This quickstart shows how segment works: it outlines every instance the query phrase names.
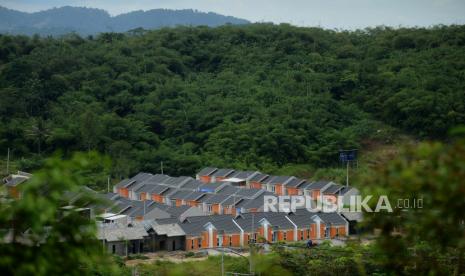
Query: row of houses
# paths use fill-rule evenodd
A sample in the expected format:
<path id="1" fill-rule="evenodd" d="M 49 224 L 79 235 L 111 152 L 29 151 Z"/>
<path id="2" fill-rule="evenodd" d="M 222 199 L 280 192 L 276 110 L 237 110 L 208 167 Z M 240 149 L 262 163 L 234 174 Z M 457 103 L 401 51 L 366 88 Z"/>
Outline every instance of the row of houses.
<path id="1" fill-rule="evenodd" d="M 235 185 L 248 188 L 261 189 L 272 192 L 278 195 L 303 195 L 310 196 L 315 199 L 321 198 L 322 195 L 338 197 L 336 196 L 353 195 L 358 194 L 357 189 L 350 187 L 337 184 L 331 181 L 311 181 L 295 177 L 296 176 L 280 176 L 264 174 L 258 171 L 238 171 L 233 169 L 229 169 L 208 167 L 203 169 L 196 174 L 196 179 L 203 183 L 226 182 L 234 183 Z"/>
<path id="2" fill-rule="evenodd" d="M 334 202 L 341 198 L 344 204 L 349 205 L 351 196 L 358 194 L 358 190 L 352 187 L 343 186 L 330 181 L 310 181 L 290 176 L 273 176 L 251 171 L 237 171 L 229 169 L 205 168 L 196 175 L 196 179 L 186 176 L 176 177 L 160 174 L 140 173 L 130 179 L 126 179 L 114 186 L 114 192 L 129 199 L 143 201 L 150 200 L 172 206 L 186 206 L 198 207 L 203 211 L 212 214 L 228 214 L 235 215 L 241 213 L 264 211 L 264 197 L 268 195 L 304 195 L 321 200 L 323 196 L 331 198 Z"/>
<path id="3" fill-rule="evenodd" d="M 230 247 L 239 248 L 246 247 L 251 243 L 261 242 L 266 243 L 272 243 L 282 241 L 298 241 L 328 239 L 347 236 L 349 224 L 341 215 L 335 213 L 312 213 L 304 209 L 299 209 L 292 213 L 283 213 L 261 212 L 240 214 L 236 216 L 226 215 L 192 216 L 181 218 L 164 218 L 126 223 L 103 223 L 99 225 L 98 237 L 109 251 L 115 254 L 125 255 L 164 250 L 168 251 L 179 250 L 189 251 L 217 247 Z"/>
<path id="4" fill-rule="evenodd" d="M 264 199 L 265 195 L 274 195 L 274 193 L 261 189 L 247 189 L 236 186 L 229 182 L 208 183 L 204 183 L 191 177 L 172 177 L 160 174 L 140 173 L 130 179 L 126 179 L 114 186 L 114 193 L 126 198 L 133 200 L 146 201 L 152 201 L 172 206 L 184 206 L 197 207 L 210 214 L 229 214 L 234 215 L 240 213 L 263 211 Z"/>

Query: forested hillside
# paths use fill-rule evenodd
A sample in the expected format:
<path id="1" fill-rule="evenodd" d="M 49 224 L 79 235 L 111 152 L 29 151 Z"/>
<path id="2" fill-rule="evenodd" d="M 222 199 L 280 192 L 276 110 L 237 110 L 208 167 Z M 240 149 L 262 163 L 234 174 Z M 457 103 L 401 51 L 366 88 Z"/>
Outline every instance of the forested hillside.
<path id="1" fill-rule="evenodd" d="M 137 28 L 152 29 L 182 25 L 196 26 L 203 25 L 212 27 L 227 24 L 247 24 L 251 22 L 242 19 L 210 12 L 209 13 L 191 10 L 191 9 L 180 10 L 156 9 L 145 11 L 133 11 L 115 16 L 111 16 L 106 10 L 80 7 L 72 7 L 68 6 L 30 13 L 11 10 L 0 6 L 0 33 L 29 35 L 38 34 L 45 36 L 49 35 L 56 36 L 74 32 L 80 35 L 93 35 L 104 32 L 126 32 Z"/>
<path id="2" fill-rule="evenodd" d="M 158 172 L 162 160 L 166 173 L 191 175 L 202 166 L 207 165 L 264 170 L 268 172 L 287 164 L 309 164 L 315 167 L 322 167 L 337 163 L 337 151 L 341 148 L 361 148 L 367 140 L 389 141 L 400 131 L 421 139 L 445 139 L 448 129 L 465 121 L 465 26 L 441 26 L 428 29 L 400 29 L 378 28 L 352 32 L 339 32 L 314 28 L 298 28 L 287 25 L 254 24 L 246 26 L 198 27 L 184 27 L 126 34 L 106 33 L 96 37 L 83 38 L 73 35 L 55 39 L 17 36 L 0 36 L 0 154 L 5 157 L 7 146 L 13 150 L 12 155 L 22 169 L 31 169 L 40 165 L 40 160 L 58 150 L 65 154 L 75 151 L 99 150 L 113 159 L 113 177 L 122 177 L 140 170 Z"/>

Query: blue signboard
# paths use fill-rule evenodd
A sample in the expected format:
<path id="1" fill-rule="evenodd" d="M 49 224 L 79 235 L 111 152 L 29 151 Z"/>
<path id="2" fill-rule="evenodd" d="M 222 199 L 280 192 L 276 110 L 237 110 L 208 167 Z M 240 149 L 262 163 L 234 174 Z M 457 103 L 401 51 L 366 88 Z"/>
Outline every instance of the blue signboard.
<path id="1" fill-rule="evenodd" d="M 339 151 L 339 158 L 341 162 L 346 162 L 355 161 L 357 157 L 357 150 L 343 150 Z"/>

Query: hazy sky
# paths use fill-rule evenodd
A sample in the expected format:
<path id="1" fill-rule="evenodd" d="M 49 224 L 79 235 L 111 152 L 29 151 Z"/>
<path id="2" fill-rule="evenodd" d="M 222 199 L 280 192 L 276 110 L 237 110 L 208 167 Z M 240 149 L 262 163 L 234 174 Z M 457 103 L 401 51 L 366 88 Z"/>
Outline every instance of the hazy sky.
<path id="1" fill-rule="evenodd" d="M 279 23 L 286 22 L 296 25 L 309 26 L 315 26 L 319 25 L 328 28 L 339 28 L 350 29 L 381 25 L 398 26 L 428 26 L 438 24 L 465 24 L 465 0 L 0 0 L 0 5 L 10 8 L 29 12 L 67 5 L 99 8 L 107 10 L 110 14 L 115 15 L 135 10 L 145 10 L 157 8 L 180 9 L 196 9 L 202 11 L 210 11 L 243 18 L 253 21 L 262 21 Z"/>

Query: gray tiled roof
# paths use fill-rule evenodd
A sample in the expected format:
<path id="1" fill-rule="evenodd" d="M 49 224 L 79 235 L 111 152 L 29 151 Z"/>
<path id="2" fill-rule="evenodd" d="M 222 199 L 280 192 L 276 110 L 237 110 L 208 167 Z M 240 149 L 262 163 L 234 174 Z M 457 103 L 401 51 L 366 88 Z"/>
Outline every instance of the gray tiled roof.
<path id="1" fill-rule="evenodd" d="M 178 190 L 174 193 L 169 195 L 170 198 L 173 199 L 179 199 L 183 200 L 187 198 L 192 192 L 193 191 L 182 190 Z"/>
<path id="2" fill-rule="evenodd" d="M 197 190 L 203 183 L 198 180 L 194 179 L 192 179 L 181 186 L 181 189 L 188 190 Z"/>
<path id="3" fill-rule="evenodd" d="M 337 184 L 331 184 L 330 186 L 323 190 L 323 193 L 326 194 L 336 194 L 343 188 L 345 187 Z"/>
<path id="4" fill-rule="evenodd" d="M 236 178 L 246 180 L 250 178 L 259 173 L 258 171 L 235 171 L 234 173 L 228 176 L 228 177 L 233 178 L 233 177 Z"/>
<path id="5" fill-rule="evenodd" d="M 161 184 L 165 182 L 167 180 L 171 178 L 170 176 L 163 174 L 158 174 L 154 175 L 150 178 L 145 181 L 146 183 L 155 184 Z"/>
<path id="6" fill-rule="evenodd" d="M 264 190 L 260 189 L 241 189 L 235 194 L 238 196 L 245 198 L 251 199 L 255 198 L 264 192 Z"/>
<path id="7" fill-rule="evenodd" d="M 221 203 L 227 199 L 231 195 L 219 194 L 215 194 L 213 195 L 204 201 L 205 203 L 210 204 L 217 204 Z"/>
<path id="8" fill-rule="evenodd" d="M 200 221 L 196 222 L 189 222 L 181 223 L 179 224 L 182 229 L 186 234 L 188 236 L 200 236 L 203 231 L 205 231 L 205 224 L 203 221 Z"/>
<path id="9" fill-rule="evenodd" d="M 4 178 L 4 185 L 11 187 L 14 187 L 22 183 L 27 181 L 29 178 L 30 177 L 15 175 L 17 176 Z"/>
<path id="10" fill-rule="evenodd" d="M 194 191 L 192 192 L 183 199 L 186 200 L 197 200 L 203 197 L 204 195 L 205 197 L 205 193 L 197 191 Z"/>
<path id="11" fill-rule="evenodd" d="M 200 192 L 201 191 L 208 192 L 213 192 L 218 190 L 222 187 L 223 187 L 230 184 L 226 183 L 228 182 L 215 182 L 211 183 L 207 183 L 202 185 L 198 188 Z"/>
<path id="12" fill-rule="evenodd" d="M 158 185 L 154 184 L 144 184 L 142 185 L 135 190 L 134 191 L 134 192 L 139 193 L 145 192 L 146 193 L 151 193 L 152 191 L 152 190 L 156 189 Z"/>
<path id="13" fill-rule="evenodd" d="M 271 176 L 264 174 L 260 173 L 258 174 L 253 176 L 250 180 L 251 181 L 258 182 L 262 182 L 269 178 Z"/>
<path id="14" fill-rule="evenodd" d="M 214 172 L 212 176 L 219 177 L 227 177 L 233 173 L 235 171 L 232 169 L 218 169 L 218 170 Z"/>
<path id="15" fill-rule="evenodd" d="M 229 196 L 226 200 L 221 203 L 224 206 L 235 206 L 243 200 L 243 198 L 235 196 Z"/>
<path id="16" fill-rule="evenodd" d="M 229 185 L 224 185 L 221 189 L 217 191 L 217 193 L 222 194 L 232 195 L 242 189 L 235 186 Z"/>
<path id="17" fill-rule="evenodd" d="M 154 186 L 150 192 L 151 194 L 155 194 L 162 195 L 169 191 L 169 190 L 173 188 L 171 188 L 167 186 L 161 185 L 152 185 Z"/>
<path id="18" fill-rule="evenodd" d="M 147 231 L 142 223 L 134 223 L 130 226 L 121 224 L 115 224 L 99 224 L 97 230 L 97 238 L 100 240 L 106 240 L 110 242 L 118 241 L 123 240 L 138 240 L 142 239 L 148 235 Z"/>
<path id="19" fill-rule="evenodd" d="M 322 219 L 324 223 L 334 225 L 345 225 L 347 222 L 342 216 L 337 213 L 326 213 L 321 212 L 314 214 L 316 215 Z"/>
<path id="20" fill-rule="evenodd" d="M 191 180 L 193 180 L 193 178 L 186 176 L 182 176 L 180 177 L 172 177 L 164 181 L 163 184 L 168 185 L 166 186 L 176 187 L 180 187 L 186 183 Z"/>
<path id="21" fill-rule="evenodd" d="M 289 181 L 286 185 L 286 187 L 299 187 L 305 184 L 306 181 L 304 179 L 294 178 L 293 179 Z"/>
<path id="22" fill-rule="evenodd" d="M 293 223 L 297 225 L 297 227 L 301 228 L 308 227 L 315 222 L 312 219 L 310 214 L 305 214 L 303 215 L 288 215 L 289 219 L 291 219 Z"/>
<path id="23" fill-rule="evenodd" d="M 214 173 L 214 172 L 218 170 L 219 169 L 211 167 L 207 167 L 201 170 L 201 171 L 197 173 L 197 175 L 202 176 L 209 176 Z"/>
<path id="24" fill-rule="evenodd" d="M 289 176 L 273 176 L 264 181 L 265 184 L 283 184 L 291 180 L 295 177 Z"/>
<path id="25" fill-rule="evenodd" d="M 317 182 L 313 182 L 305 187 L 305 189 L 312 190 L 319 190 L 323 188 L 331 182 L 329 181 L 315 181 Z"/>

